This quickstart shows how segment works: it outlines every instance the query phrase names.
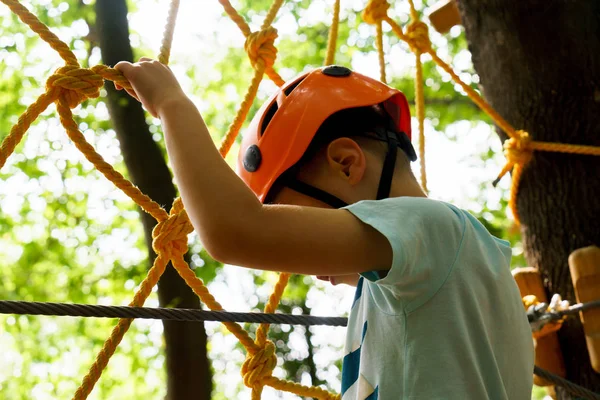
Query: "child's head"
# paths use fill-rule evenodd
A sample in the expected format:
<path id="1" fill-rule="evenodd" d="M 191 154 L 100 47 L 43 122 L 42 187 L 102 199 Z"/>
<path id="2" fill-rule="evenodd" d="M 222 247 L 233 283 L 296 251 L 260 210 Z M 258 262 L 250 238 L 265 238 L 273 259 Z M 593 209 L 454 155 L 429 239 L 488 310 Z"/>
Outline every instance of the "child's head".
<path id="1" fill-rule="evenodd" d="M 417 158 L 410 142 L 410 116 L 406 99 L 402 93 L 379 82 L 341 67 L 327 67 L 313 71 L 287 83 L 258 111 L 244 137 L 239 157 L 238 173 L 263 202 L 339 207 L 366 199 L 379 199 L 403 193 L 402 187 L 418 188 L 409 164 Z M 393 184 L 395 193 L 389 193 Z"/>

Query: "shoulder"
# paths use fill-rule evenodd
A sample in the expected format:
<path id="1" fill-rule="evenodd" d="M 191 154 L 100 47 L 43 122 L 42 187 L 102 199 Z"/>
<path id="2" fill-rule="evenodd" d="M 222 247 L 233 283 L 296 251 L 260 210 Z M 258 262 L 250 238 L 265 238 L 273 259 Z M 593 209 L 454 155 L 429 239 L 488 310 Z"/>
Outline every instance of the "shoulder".
<path id="1" fill-rule="evenodd" d="M 365 223 L 372 225 L 387 225 L 394 224 L 397 229 L 401 227 L 409 230 L 429 228 L 439 230 L 451 231 L 456 234 L 464 230 L 466 219 L 466 212 L 451 204 L 436 200 L 420 197 L 396 197 L 376 201 L 370 200 L 360 201 L 345 208 Z"/>
<path id="2" fill-rule="evenodd" d="M 466 219 L 465 212 L 456 207 L 446 203 L 425 198 L 401 197 L 374 201 L 362 201 L 346 208 L 362 222 L 370 225 L 386 237 L 392 249 L 393 255 L 392 265 L 385 277 L 379 280 L 371 274 L 364 275 L 368 280 L 391 288 L 397 298 L 402 298 L 406 301 L 414 300 L 418 297 L 426 297 L 443 283 L 460 251 L 464 238 Z"/>

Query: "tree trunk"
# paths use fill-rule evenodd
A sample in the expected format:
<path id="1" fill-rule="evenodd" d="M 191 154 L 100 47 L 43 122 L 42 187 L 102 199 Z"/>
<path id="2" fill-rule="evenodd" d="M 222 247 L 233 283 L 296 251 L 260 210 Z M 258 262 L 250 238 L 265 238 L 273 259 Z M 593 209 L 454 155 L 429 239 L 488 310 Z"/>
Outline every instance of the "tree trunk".
<path id="1" fill-rule="evenodd" d="M 108 93 L 108 106 L 128 171 L 133 183 L 155 201 L 169 209 L 176 195 L 176 191 L 163 154 L 158 146 L 154 141 L 146 123 L 144 113 L 140 104 L 125 93 L 116 91 L 112 83 L 108 83 L 105 87 Z M 163 321 L 166 350 L 167 388 L 167 400 L 185 400 L 190 399 L 207 400 L 211 398 L 212 385 L 210 369 L 206 351 L 206 334 L 203 323 L 167 321 Z M 125 0 L 96 0 L 96 20 L 99 42 L 104 63 L 112 66 L 121 60 L 132 61 L 133 57 L 130 41 Z M 158 284 L 159 305 L 166 306 L 188 308 L 200 308 L 199 300 L 170 264 Z M 151 262 L 157 256 L 152 249 L 152 230 L 157 223 L 151 216 L 140 210 L 141 217 L 144 228 Z"/>
<path id="2" fill-rule="evenodd" d="M 475 69 L 479 75 L 484 95 L 494 108 L 516 128 L 528 131 L 534 140 L 600 146 L 600 0 L 458 0 Z M 569 254 L 577 248 L 600 243 L 600 157 L 537 152 L 523 173 L 517 202 L 528 263 L 542 272 L 548 294 L 558 293 L 573 303 L 575 299 L 567 262 Z M 571 318 L 558 333 L 567 369 L 567 378 L 600 393 L 600 376 L 591 369 L 581 325 L 577 318 Z M 559 399 L 569 399 L 567 395 L 559 390 Z"/>

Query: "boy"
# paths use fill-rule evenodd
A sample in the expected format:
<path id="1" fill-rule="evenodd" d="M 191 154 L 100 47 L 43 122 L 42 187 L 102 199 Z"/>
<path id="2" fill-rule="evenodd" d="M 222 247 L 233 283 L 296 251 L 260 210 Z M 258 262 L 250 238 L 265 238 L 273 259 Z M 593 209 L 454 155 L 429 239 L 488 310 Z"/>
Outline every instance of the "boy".
<path id="1" fill-rule="evenodd" d="M 258 112 L 244 136 L 239 158 L 238 177 L 221 158 L 198 111 L 185 96 L 169 68 L 144 57 L 138 64 L 120 63 L 116 66 L 130 81 L 137 97 L 151 114 L 162 119 L 167 147 L 185 206 L 206 250 L 218 261 L 252 268 L 316 275 L 335 284 L 344 282 L 358 286 L 349 320 L 342 376 L 342 399 L 462 399 L 492 399 L 529 400 L 531 395 L 533 360 L 531 333 L 518 291 L 509 270 L 510 250 L 508 243 L 492 237 L 473 216 L 451 205 L 427 199 L 410 170 L 410 161 L 416 159 L 410 140 L 410 115 L 405 97 L 399 91 L 342 67 L 331 66 L 312 71 L 285 84 Z"/>

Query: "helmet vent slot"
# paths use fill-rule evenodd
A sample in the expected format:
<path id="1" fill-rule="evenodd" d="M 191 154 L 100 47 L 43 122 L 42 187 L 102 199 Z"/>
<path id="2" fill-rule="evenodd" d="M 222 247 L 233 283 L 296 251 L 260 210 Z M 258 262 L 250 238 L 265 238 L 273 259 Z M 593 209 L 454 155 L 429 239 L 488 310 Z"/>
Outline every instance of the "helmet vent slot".
<path id="1" fill-rule="evenodd" d="M 260 136 L 262 137 L 271 120 L 272 120 L 279 107 L 276 100 L 273 103 L 265 113 L 264 117 L 261 124 L 260 131 Z M 301 83 L 303 79 L 299 79 L 298 81 L 293 83 L 288 87 L 284 91 L 285 97 L 289 96 L 296 87 Z"/>
<path id="2" fill-rule="evenodd" d="M 274 101 L 265 114 L 263 119 L 262 122 L 260 130 L 260 136 L 262 137 L 268 125 L 272 119 L 278 109 L 278 105 L 276 101 Z"/>

